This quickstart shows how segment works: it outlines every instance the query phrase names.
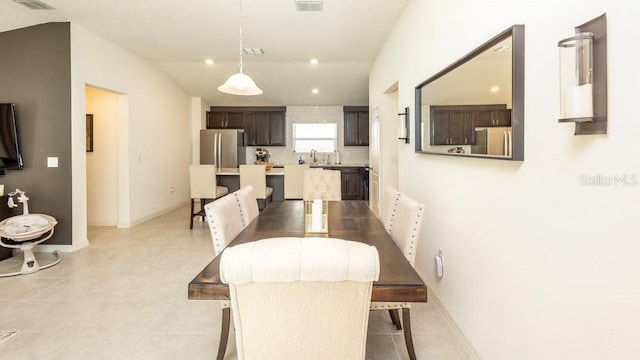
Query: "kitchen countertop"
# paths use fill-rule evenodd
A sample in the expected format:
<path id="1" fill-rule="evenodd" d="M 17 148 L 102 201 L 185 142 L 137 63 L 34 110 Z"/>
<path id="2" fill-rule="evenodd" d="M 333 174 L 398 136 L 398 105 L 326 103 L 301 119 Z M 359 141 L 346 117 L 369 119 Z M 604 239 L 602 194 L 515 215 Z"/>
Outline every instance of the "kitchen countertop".
<path id="1" fill-rule="evenodd" d="M 370 165 L 362 163 L 340 164 L 325 164 L 319 163 L 317 164 L 309 164 L 312 168 L 325 167 L 367 167 Z M 221 168 L 216 171 L 216 175 L 239 175 L 239 168 Z M 271 170 L 266 172 L 266 175 L 273 175 L 280 176 L 284 175 L 284 165 L 276 164 Z"/>
<path id="2" fill-rule="evenodd" d="M 308 163 L 312 167 L 367 167 L 370 165 L 366 163 L 351 163 L 331 164 L 315 163 L 317 164 Z M 283 164 L 276 164 L 275 163 L 274 168 L 280 168 L 284 166 Z"/>
<path id="3" fill-rule="evenodd" d="M 216 175 L 234 175 L 239 176 L 239 168 L 221 168 L 216 171 Z M 284 169 L 282 168 L 273 168 L 273 169 L 269 171 L 265 171 L 267 176 L 272 175 L 276 175 L 283 176 L 284 174 Z"/>

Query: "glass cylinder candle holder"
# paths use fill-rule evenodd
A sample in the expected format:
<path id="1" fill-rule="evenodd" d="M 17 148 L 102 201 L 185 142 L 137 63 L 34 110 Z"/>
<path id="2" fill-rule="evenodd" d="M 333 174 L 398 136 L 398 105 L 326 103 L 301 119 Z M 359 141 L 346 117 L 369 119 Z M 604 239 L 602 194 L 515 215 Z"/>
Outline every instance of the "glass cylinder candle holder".
<path id="1" fill-rule="evenodd" d="M 560 98 L 561 102 L 560 117 L 560 121 L 593 121 L 593 34 L 589 32 L 577 34 L 573 37 L 562 40 L 558 43 L 560 55 Z"/>
<path id="2" fill-rule="evenodd" d="M 311 200 L 304 200 L 305 222 L 305 233 L 328 233 L 328 203 L 326 194 L 323 192 L 317 192 L 312 194 Z"/>

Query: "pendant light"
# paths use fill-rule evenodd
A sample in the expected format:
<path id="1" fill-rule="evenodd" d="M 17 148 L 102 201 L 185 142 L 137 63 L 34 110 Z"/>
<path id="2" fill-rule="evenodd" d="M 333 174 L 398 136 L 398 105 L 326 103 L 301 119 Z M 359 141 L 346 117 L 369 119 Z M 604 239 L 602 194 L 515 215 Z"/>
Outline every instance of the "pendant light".
<path id="1" fill-rule="evenodd" d="M 240 10 L 239 23 L 240 31 L 239 42 L 240 46 L 239 59 L 239 72 L 230 76 L 224 84 L 218 87 L 218 90 L 225 93 L 233 95 L 240 95 L 249 96 L 262 94 L 263 92 L 255 83 L 252 78 L 244 73 L 243 57 L 242 34 L 242 19 L 243 11 L 242 0 L 239 0 L 240 4 Z"/>

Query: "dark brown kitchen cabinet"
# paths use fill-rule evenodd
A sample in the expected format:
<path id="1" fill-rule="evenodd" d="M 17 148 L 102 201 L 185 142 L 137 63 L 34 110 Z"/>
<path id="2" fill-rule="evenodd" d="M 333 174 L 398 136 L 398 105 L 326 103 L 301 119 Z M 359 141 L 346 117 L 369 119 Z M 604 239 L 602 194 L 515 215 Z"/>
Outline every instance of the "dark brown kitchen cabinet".
<path id="1" fill-rule="evenodd" d="M 358 200 L 363 199 L 364 189 L 364 185 L 363 176 L 361 168 L 342 168 L 341 172 L 342 200 Z"/>
<path id="2" fill-rule="evenodd" d="M 242 113 L 211 111 L 207 113 L 207 129 L 218 129 L 223 128 L 236 129 L 240 129 L 244 128 L 244 114 Z"/>
<path id="3" fill-rule="evenodd" d="M 250 112 L 245 114 L 245 126 L 246 142 L 248 146 L 286 146 L 286 119 L 284 110 L 274 112 Z"/>
<path id="4" fill-rule="evenodd" d="M 369 112 L 368 107 L 360 106 L 344 106 L 344 146 L 369 146 Z"/>
<path id="5" fill-rule="evenodd" d="M 245 129 L 245 142 L 247 146 L 286 146 L 286 107 L 212 107 L 207 114 L 207 129 L 232 128 Z"/>
<path id="6" fill-rule="evenodd" d="M 341 196 L 343 200 L 363 200 L 365 195 L 365 168 L 361 167 L 324 167 L 325 170 L 336 170 L 341 172 Z"/>

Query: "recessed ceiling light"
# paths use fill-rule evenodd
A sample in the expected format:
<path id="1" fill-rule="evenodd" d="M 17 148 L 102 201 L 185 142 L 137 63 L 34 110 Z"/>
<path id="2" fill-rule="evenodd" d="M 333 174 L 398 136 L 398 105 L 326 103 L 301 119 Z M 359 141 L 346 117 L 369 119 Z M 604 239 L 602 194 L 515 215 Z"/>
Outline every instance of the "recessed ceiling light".
<path id="1" fill-rule="evenodd" d="M 496 86 L 492 86 L 490 89 L 491 92 L 494 93 L 498 92 L 500 89 L 500 87 Z"/>
<path id="2" fill-rule="evenodd" d="M 313 89 L 312 90 L 313 95 L 314 94 L 318 94 L 319 93 L 319 89 L 315 88 Z"/>
<path id="3" fill-rule="evenodd" d="M 206 60 L 205 58 L 205 63 L 208 65 L 212 65 L 214 64 L 214 60 L 209 58 L 207 58 Z"/>
<path id="4" fill-rule="evenodd" d="M 318 63 L 318 60 L 314 58 L 315 59 L 311 59 L 310 62 L 310 64 L 315 65 L 319 64 Z"/>

